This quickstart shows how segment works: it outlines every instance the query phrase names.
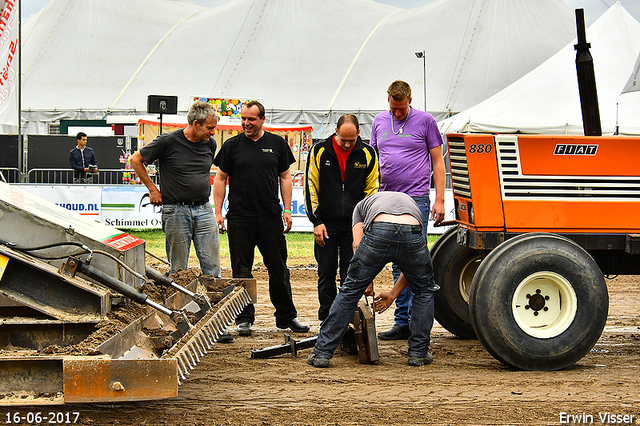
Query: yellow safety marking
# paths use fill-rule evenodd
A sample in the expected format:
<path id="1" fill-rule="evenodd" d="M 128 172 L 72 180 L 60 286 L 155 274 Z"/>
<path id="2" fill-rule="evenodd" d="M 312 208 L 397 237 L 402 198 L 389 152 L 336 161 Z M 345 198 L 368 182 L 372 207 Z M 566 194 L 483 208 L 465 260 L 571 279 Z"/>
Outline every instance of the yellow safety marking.
<path id="1" fill-rule="evenodd" d="M 7 263 L 8 265 L 9 258 L 5 256 L 1 255 L 0 256 L 0 279 L 1 279 L 3 274 L 6 269 Z"/>

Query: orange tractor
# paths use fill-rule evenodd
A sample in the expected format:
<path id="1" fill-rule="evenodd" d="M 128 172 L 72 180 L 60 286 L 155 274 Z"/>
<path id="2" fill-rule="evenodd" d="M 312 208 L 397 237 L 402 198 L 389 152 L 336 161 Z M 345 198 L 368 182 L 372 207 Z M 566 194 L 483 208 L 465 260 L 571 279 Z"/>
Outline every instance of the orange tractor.
<path id="1" fill-rule="evenodd" d="M 477 337 L 497 359 L 518 368 L 549 370 L 566 367 L 580 359 L 594 346 L 604 327 L 608 312 L 608 294 L 604 275 L 640 274 L 640 162 L 640 139 L 627 137 L 536 136 L 452 134 L 447 137 L 455 203 L 457 226 L 449 230 L 437 241 L 432 250 L 436 280 L 442 288 L 436 295 L 436 319 L 452 333 L 468 338 Z"/>
<path id="2" fill-rule="evenodd" d="M 436 293 L 436 320 L 452 333 L 465 338 L 477 337 L 488 351 L 501 362 L 521 369 L 534 370 L 556 370 L 572 365 L 591 350 L 601 335 L 608 315 L 608 293 L 604 275 L 640 275 L 640 137 L 598 136 L 600 129 L 597 107 L 585 112 L 592 102 L 583 92 L 583 77 L 578 63 L 578 75 L 586 136 L 448 134 L 447 139 L 457 224 L 440 238 L 432 249 L 434 269 L 441 290 Z M 590 89 L 595 93 L 595 82 Z"/>

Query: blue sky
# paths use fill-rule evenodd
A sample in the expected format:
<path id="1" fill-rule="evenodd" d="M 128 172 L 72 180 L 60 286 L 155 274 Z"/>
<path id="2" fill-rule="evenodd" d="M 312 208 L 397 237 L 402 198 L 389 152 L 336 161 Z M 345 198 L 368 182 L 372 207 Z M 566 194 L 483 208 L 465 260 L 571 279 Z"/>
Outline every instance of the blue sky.
<path id="1" fill-rule="evenodd" d="M 614 2 L 611 0 L 564 0 L 572 9 L 583 8 L 587 22 L 588 26 L 607 10 L 608 6 Z M 22 0 L 22 12 L 23 22 L 26 22 L 36 14 L 49 3 L 49 0 Z M 420 6 L 436 0 L 376 0 L 378 2 L 407 9 Z M 640 0 L 622 0 L 622 4 L 625 8 L 636 20 L 640 21 Z M 180 0 L 185 2 L 192 1 L 197 4 L 208 6 L 215 6 L 225 2 L 234 0 Z"/>

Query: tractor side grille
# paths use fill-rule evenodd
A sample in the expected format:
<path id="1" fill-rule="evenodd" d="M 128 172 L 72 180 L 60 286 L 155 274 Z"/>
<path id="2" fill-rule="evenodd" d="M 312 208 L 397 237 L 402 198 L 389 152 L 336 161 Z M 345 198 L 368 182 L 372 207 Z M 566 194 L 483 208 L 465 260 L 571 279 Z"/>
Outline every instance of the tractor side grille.
<path id="1" fill-rule="evenodd" d="M 464 139 L 460 137 L 449 137 L 448 142 L 448 146 L 451 169 L 452 185 L 455 196 L 467 197 L 467 198 L 471 199 L 471 191 L 469 181 L 469 176 Z"/>
<path id="2" fill-rule="evenodd" d="M 504 200 L 513 199 L 531 198 L 544 199 L 566 199 L 582 200 L 586 197 L 601 200 L 640 200 L 640 178 L 628 177 L 605 177 L 569 176 L 523 175 L 521 171 L 520 156 L 518 150 L 517 137 L 512 135 L 495 137 L 496 143 L 502 194 Z"/>

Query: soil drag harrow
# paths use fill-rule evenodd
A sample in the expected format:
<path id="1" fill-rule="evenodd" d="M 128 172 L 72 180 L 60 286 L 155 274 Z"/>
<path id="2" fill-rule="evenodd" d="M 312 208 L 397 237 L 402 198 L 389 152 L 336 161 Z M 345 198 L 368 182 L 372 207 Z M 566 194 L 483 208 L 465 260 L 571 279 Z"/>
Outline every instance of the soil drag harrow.
<path id="1" fill-rule="evenodd" d="M 174 345 L 161 357 L 165 359 L 176 358 L 180 380 L 185 380 L 190 372 L 224 332 L 227 327 L 234 321 L 237 316 L 252 300 L 246 288 L 242 287 L 235 287 L 219 304 L 219 306 L 213 308 Z"/>
<path id="2" fill-rule="evenodd" d="M 255 300 L 255 279 L 226 279 L 201 276 L 182 286 L 145 264 L 144 240 L 88 219 L 6 184 L 0 183 L 0 405 L 33 405 L 133 401 L 163 399 L 177 396 L 178 388 L 242 310 Z M 154 289 L 149 280 L 176 291 L 159 303 L 141 290 Z M 140 306 L 129 303 L 127 299 L 137 302 Z"/>

